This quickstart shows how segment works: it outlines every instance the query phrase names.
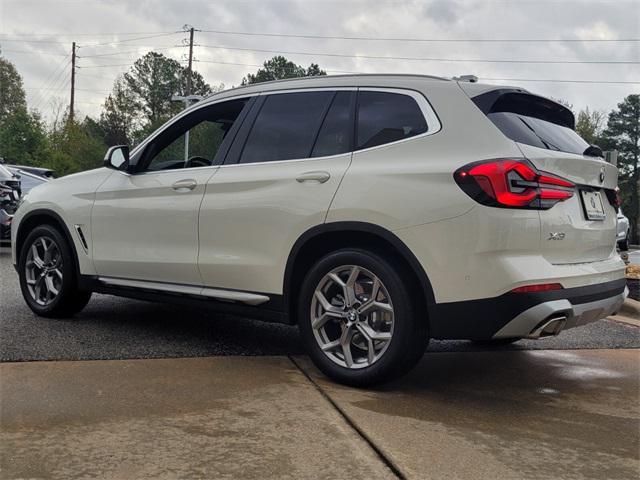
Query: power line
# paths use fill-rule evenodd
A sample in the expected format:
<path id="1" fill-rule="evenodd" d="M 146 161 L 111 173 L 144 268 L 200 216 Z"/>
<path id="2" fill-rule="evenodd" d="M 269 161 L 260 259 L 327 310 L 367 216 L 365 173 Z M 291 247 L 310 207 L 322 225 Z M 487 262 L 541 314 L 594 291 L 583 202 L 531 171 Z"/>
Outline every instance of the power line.
<path id="1" fill-rule="evenodd" d="M 174 31 L 158 31 L 154 32 L 122 32 L 100 33 L 36 33 L 38 34 L 30 33 L 20 33 L 0 34 L 0 40 L 3 40 L 2 36 L 31 37 L 66 37 L 89 36 L 106 36 L 129 35 L 145 35 L 168 34 L 176 33 Z"/>
<path id="2" fill-rule="evenodd" d="M 131 66 L 135 64 L 131 63 L 128 63 L 126 64 L 113 64 L 95 65 L 81 66 L 83 67 L 78 66 L 77 68 L 81 69 L 100 68 L 112 67 Z"/>
<path id="3" fill-rule="evenodd" d="M 584 80 L 548 79 L 534 79 L 512 78 L 496 78 L 482 77 L 482 80 L 497 81 L 529 82 L 556 83 L 574 83 L 597 84 L 627 84 L 640 85 L 640 81 L 618 81 L 596 80 Z"/>
<path id="4" fill-rule="evenodd" d="M 549 79 L 536 79 L 514 78 L 500 78 L 480 77 L 480 80 L 499 81 L 530 82 L 557 83 L 576 83 L 599 84 L 640 84 L 640 81 L 618 81 L 596 80 L 587 80 Z M 193 60 L 197 62 L 239 66 L 264 68 L 264 65 L 229 62 L 223 62 L 208 60 Z M 365 72 L 346 71 L 334 70 L 325 70 L 326 72 L 350 74 L 364 74 Z"/>
<path id="5" fill-rule="evenodd" d="M 34 51 L 14 50 L 2 50 L 2 53 L 7 53 L 7 52 L 11 53 L 30 54 L 44 55 L 57 56 L 66 56 L 69 54 L 61 53 L 48 52 L 40 51 Z"/>
<path id="6" fill-rule="evenodd" d="M 140 54 L 140 50 L 130 50 L 132 51 L 106 53 L 98 54 L 78 55 L 78 58 L 89 58 L 109 56 L 114 56 L 132 54 Z M 170 46 L 166 47 L 139 47 L 142 48 L 153 48 L 153 51 L 159 51 L 168 50 L 176 48 L 183 48 L 183 46 Z"/>
<path id="7" fill-rule="evenodd" d="M 30 43 L 36 43 L 57 44 L 66 45 L 69 43 L 67 42 L 58 41 L 44 40 L 36 40 L 14 39 L 6 39 L 2 38 L 4 39 L 0 39 L 0 43 L 5 42 L 9 42 Z"/>
<path id="8" fill-rule="evenodd" d="M 229 62 L 208 60 L 203 60 L 195 59 L 192 61 L 197 62 L 215 64 L 229 65 L 238 66 L 253 67 L 264 68 L 264 64 L 253 64 L 233 62 Z M 323 69 L 324 71 L 333 73 L 348 74 L 361 74 L 362 72 L 351 71 Z M 297 69 L 291 69 L 292 71 Z"/>
<path id="9" fill-rule="evenodd" d="M 78 48 L 83 48 L 99 46 L 110 45 L 115 45 L 124 43 L 133 42 L 139 40 L 154 38 L 164 37 L 177 34 L 183 32 L 179 31 L 174 32 L 158 34 L 133 38 L 117 41 L 97 43 L 79 45 Z"/>
<path id="10" fill-rule="evenodd" d="M 248 36 L 277 37 L 319 39 L 346 40 L 354 41 L 417 42 L 453 42 L 457 43 L 468 42 L 497 43 L 536 43 L 567 42 L 572 43 L 587 42 L 600 43 L 623 42 L 640 42 L 640 38 L 605 39 L 599 38 L 593 38 L 581 39 L 575 38 L 571 39 L 567 38 L 524 38 L 520 39 L 508 38 L 501 39 L 495 38 L 437 38 L 381 37 L 349 36 L 314 35 L 310 34 L 295 34 L 233 31 L 196 29 L 197 32 L 220 34 L 225 35 Z"/>
<path id="11" fill-rule="evenodd" d="M 45 80 L 42 84 L 42 87 L 48 87 L 54 85 L 58 81 L 60 77 L 65 71 L 71 60 L 69 53 L 56 67 L 51 73 Z M 38 108 L 41 102 L 45 98 L 42 92 L 34 99 L 34 103 L 36 104 L 36 108 Z"/>
<path id="12" fill-rule="evenodd" d="M 196 46 L 207 48 L 266 53 L 292 55 L 320 56 L 346 58 L 360 58 L 365 59 L 388 60 L 420 61 L 443 62 L 482 63 L 498 63 L 521 64 L 639 64 L 640 61 L 574 61 L 570 60 L 566 61 L 560 60 L 518 60 L 496 59 L 491 60 L 483 59 L 436 58 L 418 57 L 407 57 L 385 56 L 372 55 L 350 54 L 327 53 L 321 52 L 307 52 L 276 50 L 258 49 L 212 45 L 198 45 Z"/>

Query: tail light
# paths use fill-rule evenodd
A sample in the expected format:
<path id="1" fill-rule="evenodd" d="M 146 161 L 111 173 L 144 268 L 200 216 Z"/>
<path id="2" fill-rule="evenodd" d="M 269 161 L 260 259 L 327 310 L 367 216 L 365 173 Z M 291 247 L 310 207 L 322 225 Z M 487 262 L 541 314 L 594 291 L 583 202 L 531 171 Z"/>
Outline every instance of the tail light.
<path id="1" fill-rule="evenodd" d="M 539 171 L 526 159 L 497 159 L 471 163 L 462 167 L 454 172 L 454 178 L 458 185 L 472 198 L 478 202 L 485 205 L 504 208 L 549 209 L 557 203 L 571 198 L 574 194 L 575 186 L 572 182 L 549 173 Z"/>

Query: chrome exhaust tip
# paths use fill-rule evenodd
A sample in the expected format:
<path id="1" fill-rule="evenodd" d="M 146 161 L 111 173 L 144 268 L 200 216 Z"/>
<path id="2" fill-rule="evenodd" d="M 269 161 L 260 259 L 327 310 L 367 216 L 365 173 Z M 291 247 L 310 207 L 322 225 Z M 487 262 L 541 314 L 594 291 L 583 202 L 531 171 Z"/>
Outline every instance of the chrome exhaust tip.
<path id="1" fill-rule="evenodd" d="M 560 316 L 556 316 L 545 320 L 534 329 L 529 334 L 526 338 L 531 339 L 537 339 L 545 337 L 553 336 L 557 336 L 561 332 L 565 326 L 567 318 L 564 314 Z"/>

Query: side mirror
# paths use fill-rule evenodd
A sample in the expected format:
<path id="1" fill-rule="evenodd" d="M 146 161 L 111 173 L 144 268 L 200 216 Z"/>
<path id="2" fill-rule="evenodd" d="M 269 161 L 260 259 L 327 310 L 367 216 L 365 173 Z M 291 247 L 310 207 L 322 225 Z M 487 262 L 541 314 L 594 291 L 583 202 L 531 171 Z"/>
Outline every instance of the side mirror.
<path id="1" fill-rule="evenodd" d="M 107 152 L 104 159 L 104 167 L 110 168 L 118 170 L 127 171 L 129 164 L 129 147 L 125 145 L 119 145 L 110 147 Z"/>

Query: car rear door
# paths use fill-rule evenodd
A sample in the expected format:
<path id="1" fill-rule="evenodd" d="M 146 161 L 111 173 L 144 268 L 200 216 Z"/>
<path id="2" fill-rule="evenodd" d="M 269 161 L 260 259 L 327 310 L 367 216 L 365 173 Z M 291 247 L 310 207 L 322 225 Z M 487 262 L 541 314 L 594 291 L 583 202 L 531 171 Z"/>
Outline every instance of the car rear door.
<path id="1" fill-rule="evenodd" d="M 205 286 L 275 294 L 282 293 L 284 267 L 293 244 L 308 229 L 325 221 L 327 211 L 351 159 L 355 90 L 318 90 L 263 93 L 252 115 L 244 123 L 220 171 L 209 180 L 200 211 L 199 235 L 200 239 L 199 267 Z"/>

